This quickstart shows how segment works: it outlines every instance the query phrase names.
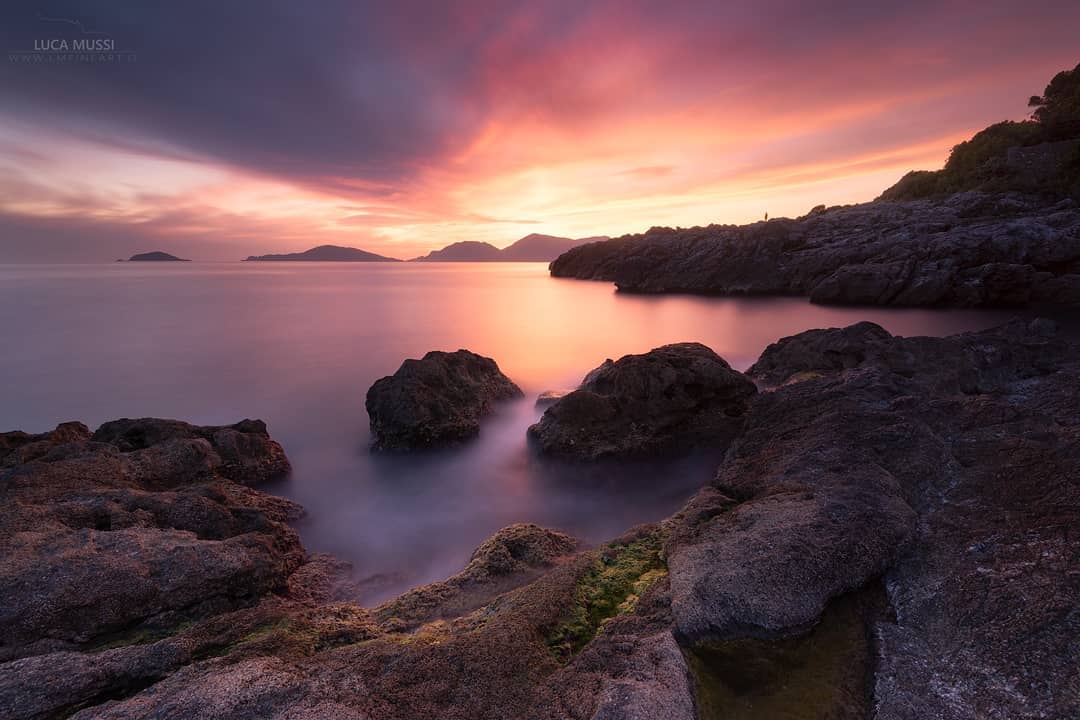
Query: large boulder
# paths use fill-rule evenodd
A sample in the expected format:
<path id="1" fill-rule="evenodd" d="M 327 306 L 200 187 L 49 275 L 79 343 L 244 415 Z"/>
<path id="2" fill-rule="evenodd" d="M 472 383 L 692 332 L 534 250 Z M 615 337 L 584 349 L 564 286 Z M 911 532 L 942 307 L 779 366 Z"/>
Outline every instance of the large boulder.
<path id="1" fill-rule="evenodd" d="M 411 450 L 451 446 L 478 435 L 481 417 L 491 412 L 496 402 L 522 397 L 522 391 L 502 373 L 493 359 L 462 349 L 454 352 L 431 351 L 419 360 L 407 358 L 395 374 L 377 380 L 367 392 L 366 403 L 373 440 L 373 448 L 379 450 Z"/>
<path id="2" fill-rule="evenodd" d="M 1035 377 L 1051 372 L 1067 360 L 1068 346 L 1055 339 L 1057 327 L 1053 321 L 1041 319 L 1030 322 L 1015 321 L 1002 327 L 997 334 L 1009 338 L 1010 342 L 986 343 L 986 333 L 966 333 L 950 337 L 947 342 L 933 337 L 895 338 L 877 324 L 864 321 L 847 327 L 808 331 L 781 339 L 768 346 L 747 374 L 764 385 L 771 386 L 829 376 L 854 368 L 883 367 L 893 374 L 918 379 L 926 391 L 941 394 L 954 392 L 975 393 L 992 392 L 1019 377 Z"/>
<path id="3" fill-rule="evenodd" d="M 739 431 L 749 402 L 756 392 L 754 383 L 705 346 L 697 343 L 681 343 L 661 347 L 640 355 L 627 355 L 617 361 L 609 360 L 588 374 L 579 388 L 558 400 L 546 410 L 540 421 L 529 428 L 529 436 L 541 452 L 549 455 L 582 460 L 593 460 L 606 457 L 642 457 L 659 455 L 701 447 L 725 447 Z"/>
<path id="4" fill-rule="evenodd" d="M 889 459 L 880 458 L 882 441 L 897 435 L 919 438 L 919 428 L 877 408 L 894 390 L 888 381 L 873 371 L 854 376 L 840 386 L 824 388 L 813 382 L 798 383 L 761 395 L 752 412 L 744 435 L 731 447 L 715 483 L 721 492 L 742 502 L 723 508 L 695 529 L 694 538 L 671 546 L 669 556 L 677 637 L 691 645 L 749 637 L 772 638 L 803 632 L 815 623 L 831 599 L 864 586 L 892 564 L 912 532 L 916 517 L 906 498 L 896 464 L 910 471 L 942 464 L 941 452 L 930 443 L 897 448 Z"/>
<path id="5" fill-rule="evenodd" d="M 780 385 L 788 381 L 814 378 L 859 366 L 868 360 L 880 356 L 892 337 L 888 332 L 875 323 L 864 321 L 847 327 L 809 330 L 780 340 L 768 346 L 754 365 L 747 370 L 748 375 L 768 385 Z"/>

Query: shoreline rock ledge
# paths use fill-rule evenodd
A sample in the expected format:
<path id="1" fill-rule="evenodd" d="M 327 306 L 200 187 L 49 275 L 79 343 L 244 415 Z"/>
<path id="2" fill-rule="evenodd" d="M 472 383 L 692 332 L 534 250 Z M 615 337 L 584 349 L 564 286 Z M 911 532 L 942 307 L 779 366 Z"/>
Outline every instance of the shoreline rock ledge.
<path id="1" fill-rule="evenodd" d="M 368 389 L 366 404 L 373 439 L 372 450 L 403 451 L 440 448 L 455 445 L 470 439 L 479 433 L 481 418 L 490 413 L 497 402 L 523 397 L 521 389 L 502 373 L 494 360 L 463 349 L 454 352 L 430 351 L 421 359 L 406 359 L 394 375 L 381 378 Z"/>
<path id="2" fill-rule="evenodd" d="M 739 433 L 748 404 L 756 392 L 756 385 L 706 346 L 696 343 L 680 343 L 663 346 L 639 355 L 627 355 L 616 361 L 609 360 L 588 374 L 578 389 L 560 398 L 547 409 L 539 422 L 529 428 L 528 435 L 542 453 L 574 460 L 593 460 L 618 457 L 645 457 L 704 447 L 725 447 Z"/>

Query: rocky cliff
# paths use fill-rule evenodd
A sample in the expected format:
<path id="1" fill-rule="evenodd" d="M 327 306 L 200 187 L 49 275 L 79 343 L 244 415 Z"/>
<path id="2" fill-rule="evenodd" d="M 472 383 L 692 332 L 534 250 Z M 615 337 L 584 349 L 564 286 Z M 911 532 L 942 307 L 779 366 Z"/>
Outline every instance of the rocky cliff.
<path id="1" fill-rule="evenodd" d="M 1080 205 L 1069 198 L 1050 203 L 1039 196 L 966 192 L 942 200 L 886 201 L 832 208 L 819 207 L 799 219 L 779 219 L 742 226 L 713 225 L 687 229 L 654 228 L 645 233 L 582 246 L 560 256 L 550 266 L 553 276 L 612 281 L 622 292 L 667 293 L 804 295 L 819 303 L 912 306 L 992 307 L 1034 304 L 1080 306 Z"/>

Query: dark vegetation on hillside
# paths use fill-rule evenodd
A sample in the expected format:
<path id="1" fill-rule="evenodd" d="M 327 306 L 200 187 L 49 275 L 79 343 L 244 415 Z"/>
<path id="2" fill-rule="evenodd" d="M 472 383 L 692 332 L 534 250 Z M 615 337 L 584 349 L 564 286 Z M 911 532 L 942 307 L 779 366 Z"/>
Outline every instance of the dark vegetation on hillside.
<path id="1" fill-rule="evenodd" d="M 1032 96 L 1028 104 L 1033 110 L 1031 119 L 1019 122 L 1005 121 L 990 126 L 954 147 L 944 168 L 936 171 L 911 171 L 880 196 L 884 200 L 908 200 L 942 196 L 969 190 L 979 190 L 996 192 L 1013 190 L 1080 199 L 1080 63 L 1073 69 L 1060 72 L 1050 82 L 1041 96 Z"/>

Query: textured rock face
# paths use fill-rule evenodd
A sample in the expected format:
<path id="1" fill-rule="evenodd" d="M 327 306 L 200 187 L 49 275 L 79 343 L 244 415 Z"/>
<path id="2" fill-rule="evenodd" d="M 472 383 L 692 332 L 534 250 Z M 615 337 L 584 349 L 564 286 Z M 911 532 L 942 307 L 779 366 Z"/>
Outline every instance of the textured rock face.
<path id="1" fill-rule="evenodd" d="M 92 433 L 82 422 L 68 422 L 58 425 L 54 431 L 37 434 L 30 434 L 20 431 L 0 433 L 0 468 L 10 467 L 42 457 L 58 446 L 90 440 Z"/>
<path id="2" fill-rule="evenodd" d="M 373 438 L 373 448 L 381 450 L 408 450 L 434 448 L 456 444 L 474 437 L 479 431 L 481 418 L 492 410 L 494 403 L 523 396 L 521 390 L 500 371 L 495 361 L 466 350 L 452 352 L 431 351 L 419 360 L 407 359 L 395 374 L 378 380 L 368 391 L 366 402 Z"/>
<path id="3" fill-rule="evenodd" d="M 860 365 L 870 359 L 880 359 L 879 355 L 883 348 L 890 347 L 892 338 L 887 331 L 872 322 L 861 322 L 847 327 L 807 331 L 781 340 L 769 346 L 746 374 L 768 385 L 777 386 L 792 380 L 809 379 L 837 373 Z"/>
<path id="4" fill-rule="evenodd" d="M 165 452 L 167 447 L 199 445 L 188 441 L 206 441 L 212 454 L 217 456 L 213 461 L 213 470 L 228 479 L 245 484 L 255 484 L 276 478 L 289 472 L 291 468 L 285 453 L 279 444 L 270 439 L 265 424 L 260 420 L 244 420 L 234 425 L 218 427 L 199 427 L 181 421 L 149 418 L 137 419 L 123 419 L 104 423 L 92 436 L 93 441 L 113 445 L 123 452 L 150 450 L 156 453 Z"/>
<path id="5" fill-rule="evenodd" d="M 5 552 L 0 571 L 0 638 L 3 657 L 20 656 L 34 647 L 78 648 L 141 623 L 168 623 L 243 604 L 283 584 L 303 556 L 298 540 L 284 521 L 299 514 L 300 508 L 285 500 L 258 495 L 222 476 L 226 471 L 250 480 L 255 468 L 281 470 L 288 467 L 282 449 L 267 436 L 263 424 L 253 420 L 228 427 L 198 427 L 173 421 L 127 420 L 105 424 L 92 438 L 82 424 L 67 423 L 6 454 L 0 488 L 4 512 L 0 517 L 0 534 Z"/>
<path id="6" fill-rule="evenodd" d="M 443 581 L 412 589 L 375 609 L 374 617 L 395 629 L 410 629 L 434 619 L 458 617 L 489 602 L 499 595 L 520 586 L 537 575 L 539 570 L 549 568 L 559 559 L 573 554 L 579 547 L 578 541 L 570 536 L 531 524 L 518 524 L 503 528 L 477 548 L 463 571 Z"/>
<path id="7" fill-rule="evenodd" d="M 915 306 L 987 307 L 1048 303 L 1077 306 L 1080 295 L 1080 208 L 1070 199 L 1051 204 L 1034 196 L 967 192 L 942 200 L 873 203 L 826 209 L 795 220 L 781 219 L 744 226 L 713 226 L 676 230 L 663 228 L 572 249 L 550 264 L 554 276 L 613 281 L 623 291 L 647 293 L 686 292 L 713 294 L 802 294 L 819 303 Z"/>
<path id="8" fill-rule="evenodd" d="M 609 360 L 588 374 L 580 388 L 559 399 L 547 409 L 539 422 L 529 428 L 529 436 L 542 453 L 581 460 L 593 460 L 605 457 L 643 457 L 699 447 L 724 447 L 740 429 L 748 401 L 756 391 L 754 384 L 708 348 L 695 342 L 664 346 L 640 355 L 628 355 L 616 361 Z"/>
<path id="9" fill-rule="evenodd" d="M 877 718 L 1068 717 L 1078 709 L 1069 692 L 1069 636 L 1075 636 L 1075 616 L 1063 580 L 1076 560 L 1066 528 L 1080 517 L 1080 455 L 1076 452 L 1080 414 L 1070 400 L 1080 389 L 1075 348 L 1055 339 L 1052 324 L 1038 321 L 948 338 L 897 338 L 868 323 L 841 329 L 803 333 L 771 346 L 749 373 L 770 384 L 785 384 L 756 398 L 742 435 L 729 451 L 714 481 L 676 517 L 668 550 L 675 636 L 704 657 L 744 656 L 748 642 L 759 652 L 815 628 L 829 607 L 884 580 L 890 612 L 862 616 L 860 636 L 875 637 L 872 659 L 850 671 L 867 673 Z M 724 687 L 741 687 L 714 667 Z M 765 707 L 785 690 L 759 704 Z"/>
<path id="10" fill-rule="evenodd" d="M 34 435 L 17 432 L 0 434 L 0 690 L 0 717 L 41 718 L 64 716 L 83 706 L 148 685 L 248 631 L 263 613 L 253 606 L 277 592 L 286 592 L 289 578 L 305 559 L 299 540 L 285 522 L 302 514 L 291 501 L 264 495 L 241 484 L 271 478 L 289 469 L 287 458 L 260 421 L 247 420 L 228 427 L 200 427 L 172 420 L 145 419 L 108 422 L 93 434 L 81 423 L 64 423 L 51 432 Z M 221 616 L 232 616 L 227 629 L 214 625 Z"/>

